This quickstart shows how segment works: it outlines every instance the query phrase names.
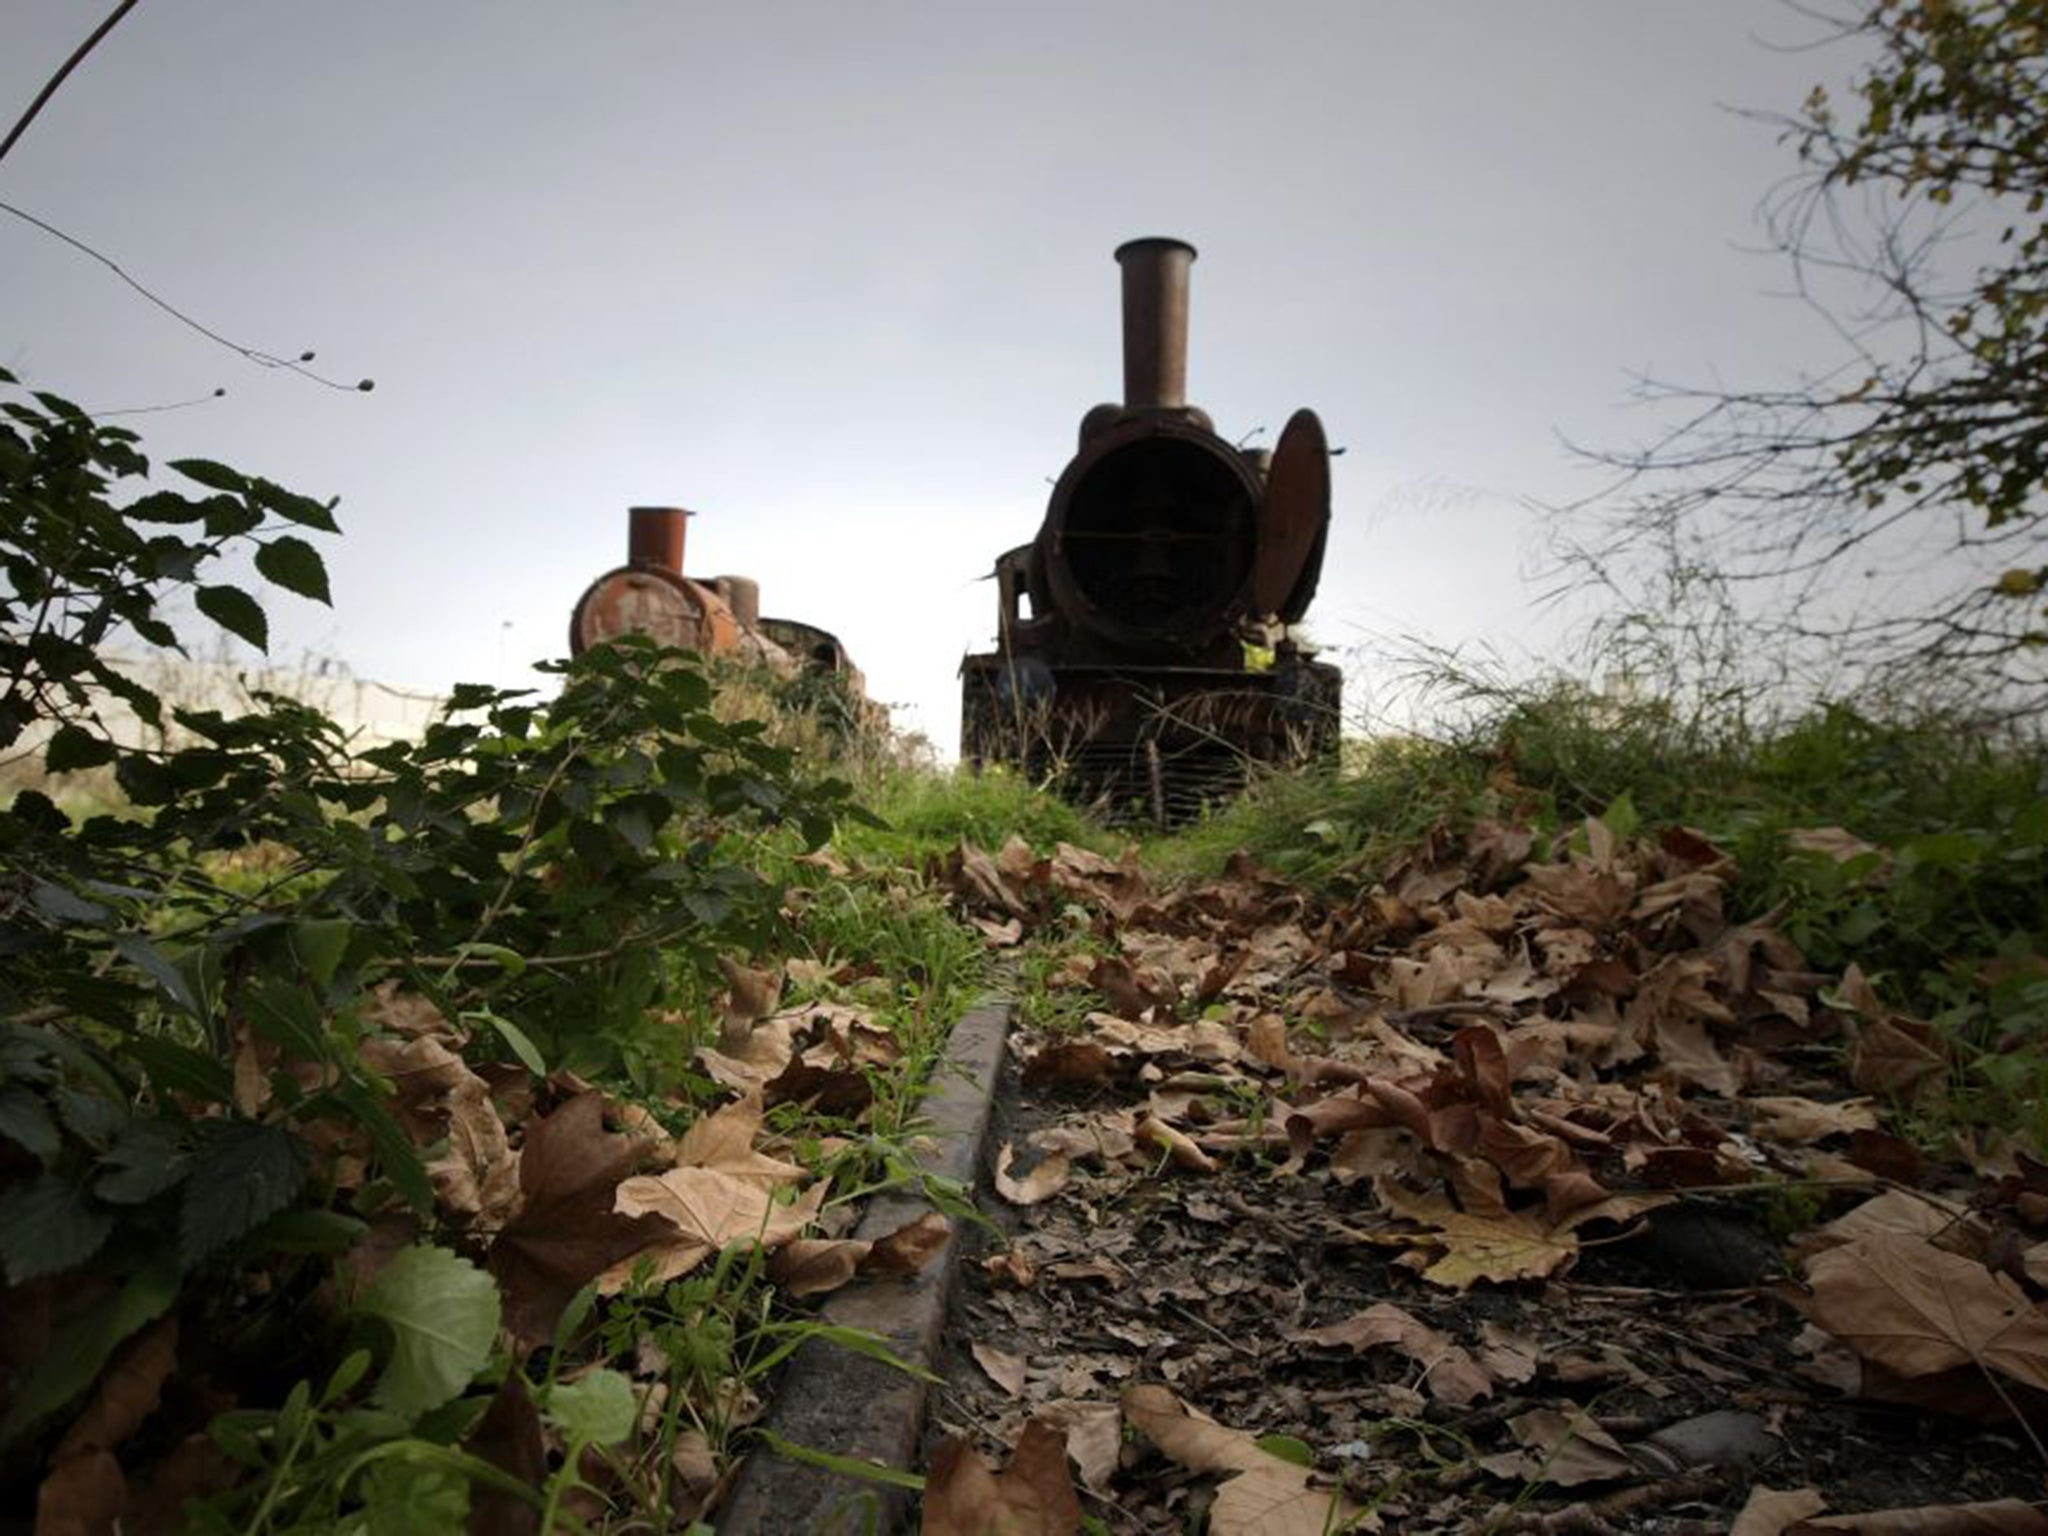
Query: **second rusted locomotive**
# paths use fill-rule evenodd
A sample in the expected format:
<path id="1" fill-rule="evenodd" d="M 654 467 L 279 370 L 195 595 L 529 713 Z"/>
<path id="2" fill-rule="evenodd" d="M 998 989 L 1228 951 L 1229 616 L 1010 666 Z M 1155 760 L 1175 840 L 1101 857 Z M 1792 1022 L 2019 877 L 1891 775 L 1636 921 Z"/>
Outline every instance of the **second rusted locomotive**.
<path id="1" fill-rule="evenodd" d="M 1189 269 L 1197 253 L 1183 241 L 1152 237 L 1121 245 L 1124 401 L 1096 406 L 1081 420 L 1079 449 L 1056 483 L 1037 539 L 998 558 L 998 648 L 963 659 L 962 758 L 972 764 L 1008 762 L 1115 819 L 1175 824 L 1242 787 L 1254 764 L 1296 765 L 1335 754 L 1342 678 L 1338 668 L 1312 659 L 1289 629 L 1305 615 L 1320 575 L 1330 515 L 1329 449 L 1316 414 L 1297 410 L 1270 453 L 1230 444 L 1185 396 Z"/>
<path id="2" fill-rule="evenodd" d="M 807 672 L 829 674 L 841 680 L 850 699 L 864 699 L 864 680 L 835 635 L 806 622 L 761 616 L 758 582 L 742 576 L 688 577 L 683 568 L 689 510 L 677 507 L 642 506 L 629 509 L 628 563 L 601 576 L 587 588 L 571 613 L 569 640 L 572 655 L 620 634 L 635 633 L 707 656 L 735 656 L 764 665 L 785 677 Z"/>

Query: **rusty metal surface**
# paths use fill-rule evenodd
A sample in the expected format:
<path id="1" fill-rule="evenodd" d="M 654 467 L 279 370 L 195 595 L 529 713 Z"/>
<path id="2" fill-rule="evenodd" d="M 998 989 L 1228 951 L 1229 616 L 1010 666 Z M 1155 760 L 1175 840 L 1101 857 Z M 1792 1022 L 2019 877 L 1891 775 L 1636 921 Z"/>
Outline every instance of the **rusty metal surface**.
<path id="1" fill-rule="evenodd" d="M 1229 630 L 1242 607 L 1244 588 L 1256 557 L 1259 481 L 1244 459 L 1214 434 L 1169 416 L 1134 419 L 1094 440 L 1072 460 L 1056 485 L 1039 540 L 1047 599 L 1080 635 L 1095 640 L 1093 655 L 1142 654 L 1161 660 L 1193 660 L 1230 647 Z"/>
<path id="2" fill-rule="evenodd" d="M 1124 401 L 1126 409 L 1177 409 L 1185 406 L 1189 304 L 1189 270 L 1197 254 L 1192 246 L 1173 238 L 1150 237 L 1128 241 L 1113 253 L 1122 270 Z"/>
<path id="3" fill-rule="evenodd" d="M 740 631 L 729 608 L 710 590 L 672 572 L 652 565 L 622 567 L 606 574 L 588 588 L 572 614 L 570 637 L 571 654 L 625 634 L 643 634 L 663 644 L 706 653 L 720 653 L 734 648 Z"/>
<path id="4" fill-rule="evenodd" d="M 688 520 L 693 514 L 684 508 L 642 506 L 629 509 L 629 537 L 628 564 L 634 566 L 654 566 L 679 575 L 683 574 Z"/>
<path id="5" fill-rule="evenodd" d="M 1275 615 L 1289 624 L 1301 619 L 1318 585 L 1330 514 L 1330 477 L 1327 441 L 1318 416 L 1311 410 L 1301 409 L 1290 418 L 1273 453 L 1267 474 L 1264 512 L 1259 525 L 1259 549 L 1249 589 L 1254 615 Z"/>

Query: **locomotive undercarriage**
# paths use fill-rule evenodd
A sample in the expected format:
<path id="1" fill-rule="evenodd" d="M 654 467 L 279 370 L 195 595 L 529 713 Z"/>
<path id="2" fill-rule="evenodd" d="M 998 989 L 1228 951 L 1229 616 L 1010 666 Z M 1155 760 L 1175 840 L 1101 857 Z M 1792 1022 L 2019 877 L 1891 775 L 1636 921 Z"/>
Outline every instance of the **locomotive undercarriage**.
<path id="1" fill-rule="evenodd" d="M 963 669 L 963 755 L 972 767 L 1008 763 L 1112 824 L 1181 825 L 1241 792 L 1257 769 L 1301 767 L 1334 760 L 1338 745 L 1341 672 L 1332 665 L 1289 657 L 1268 671 L 1124 665 L 1023 666 L 999 654 L 968 657 Z"/>

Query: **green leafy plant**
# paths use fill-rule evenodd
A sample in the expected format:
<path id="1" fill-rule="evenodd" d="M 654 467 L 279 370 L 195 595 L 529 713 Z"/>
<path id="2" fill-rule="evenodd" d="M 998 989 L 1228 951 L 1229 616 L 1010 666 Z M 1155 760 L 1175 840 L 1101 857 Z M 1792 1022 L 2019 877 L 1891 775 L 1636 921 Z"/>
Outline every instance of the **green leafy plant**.
<path id="1" fill-rule="evenodd" d="M 358 1529 L 367 1509 L 442 1509 L 478 1471 L 452 1450 L 497 1337 L 497 1284 L 463 1257 L 430 1241 L 397 1255 L 352 1307 L 339 1303 L 330 1259 L 408 1208 L 431 1239 L 435 1193 L 386 1079 L 365 1065 L 366 1047 L 427 1018 L 488 1065 L 509 1055 L 535 1074 L 563 1066 L 656 1092 L 675 1086 L 681 1049 L 665 1010 L 702 1003 L 717 955 L 755 948 L 782 933 L 782 888 L 766 871 L 824 840 L 849 803 L 846 785 L 808 771 L 755 720 L 721 718 L 710 681 L 687 657 L 631 639 L 555 665 L 553 698 L 463 686 L 421 738 L 357 753 L 336 723 L 299 701 L 261 694 L 242 716 L 169 705 L 116 658 L 121 645 L 176 649 L 197 625 L 265 646 L 270 629 L 259 597 L 217 572 L 239 555 L 272 587 L 325 601 L 325 566 L 298 530 L 333 531 L 331 508 L 209 460 L 169 466 L 193 491 L 144 488 L 151 470 L 130 432 L 99 426 L 59 397 L 38 393 L 0 407 L 0 749 L 38 759 L 45 780 L 0 809 L 0 1262 L 9 1305 L 35 1294 L 55 1315 L 51 1344 L 15 1391 L 0 1437 L 23 1468 L 128 1339 L 166 1313 L 229 1342 L 215 1368 L 229 1394 L 256 1403 L 220 1421 L 247 1479 L 227 1505 L 239 1530 L 337 1518 Z M 389 1353 L 367 1401 L 355 1390 L 367 1366 L 335 1365 L 331 1340 L 350 1328 L 380 1329 Z M 595 1386 L 562 1389 L 560 1413 L 596 1447 Z M 91 815 L 66 805 L 66 779 L 87 771 L 112 784 Z"/>

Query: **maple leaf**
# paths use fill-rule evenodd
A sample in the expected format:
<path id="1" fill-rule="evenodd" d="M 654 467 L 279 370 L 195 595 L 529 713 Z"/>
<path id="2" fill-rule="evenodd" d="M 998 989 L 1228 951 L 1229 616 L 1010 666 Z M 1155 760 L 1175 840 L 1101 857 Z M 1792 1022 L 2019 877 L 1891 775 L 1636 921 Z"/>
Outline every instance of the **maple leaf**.
<path id="1" fill-rule="evenodd" d="M 643 1263 L 651 1263 L 653 1280 L 666 1281 L 688 1272 L 711 1255 L 733 1244 L 753 1242 L 772 1249 L 796 1237 L 817 1215 L 828 1189 L 822 1180 L 791 1204 L 779 1204 L 764 1186 L 715 1167 L 679 1167 L 657 1176 L 638 1176 L 618 1183 L 614 1208 L 621 1216 L 659 1218 L 658 1238 L 615 1263 L 599 1279 L 600 1289 L 608 1294 L 623 1288 Z"/>
<path id="2" fill-rule="evenodd" d="M 1481 1280 L 1501 1282 L 1541 1278 L 1555 1273 L 1573 1261 L 1578 1249 L 1578 1239 L 1569 1231 L 1554 1229 L 1537 1213 L 1514 1211 L 1476 1213 L 1459 1210 L 1442 1194 L 1411 1195 L 1389 1179 L 1377 1184 L 1381 1200 L 1392 1213 L 1434 1229 L 1421 1239 L 1433 1253 L 1404 1255 L 1400 1261 L 1434 1283 L 1462 1292 Z"/>
<path id="3" fill-rule="evenodd" d="M 633 1138 L 604 1130 L 603 1096 L 590 1090 L 528 1127 L 520 1161 L 522 1208 L 498 1234 L 489 1251 L 488 1267 L 504 1289 L 506 1322 L 517 1338 L 530 1345 L 545 1342 L 570 1299 L 589 1281 L 658 1238 L 667 1225 L 656 1215 L 622 1216 L 614 1213 L 616 1189 L 638 1162 L 639 1145 Z"/>
<path id="4" fill-rule="evenodd" d="M 1853 1347 L 1862 1357 L 1904 1377 L 1923 1377 L 1972 1363 L 2040 1390 L 2048 1390 L 2048 1321 L 2016 1282 L 1976 1261 L 1936 1248 L 1916 1237 L 1881 1229 L 1819 1254 L 1809 1263 L 1806 1310 L 1815 1324 Z"/>
<path id="5" fill-rule="evenodd" d="M 711 1167 L 738 1179 L 770 1189 L 801 1181 L 806 1176 L 804 1168 L 761 1153 L 753 1146 L 762 1129 L 763 1104 L 760 1092 L 755 1091 L 692 1123 L 675 1145 L 672 1161 L 675 1167 Z"/>

